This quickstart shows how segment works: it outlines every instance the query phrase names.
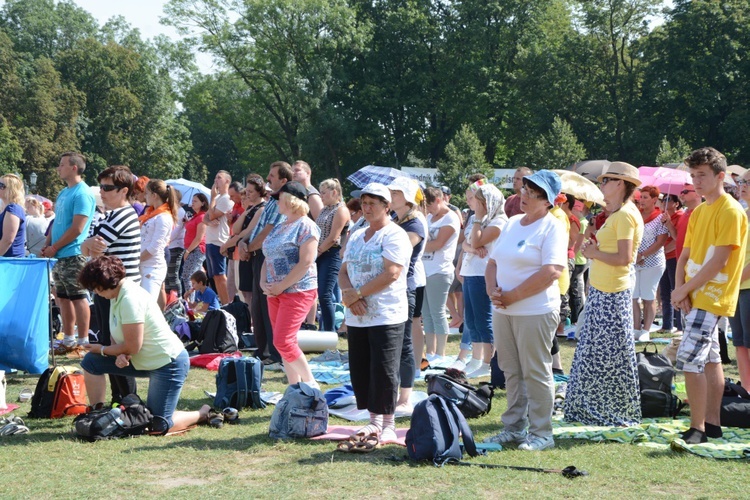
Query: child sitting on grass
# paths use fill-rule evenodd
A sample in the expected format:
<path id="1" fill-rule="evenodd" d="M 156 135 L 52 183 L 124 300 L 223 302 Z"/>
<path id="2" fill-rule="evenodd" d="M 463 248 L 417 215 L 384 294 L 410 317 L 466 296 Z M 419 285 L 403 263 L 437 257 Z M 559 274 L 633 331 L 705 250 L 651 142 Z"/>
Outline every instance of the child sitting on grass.
<path id="1" fill-rule="evenodd" d="M 204 313 L 210 310 L 216 310 L 220 308 L 219 300 L 215 291 L 208 287 L 208 278 L 204 271 L 197 271 L 190 276 L 191 288 L 183 296 L 193 311 L 197 313 Z M 194 302 L 190 302 L 189 297 L 195 292 Z"/>

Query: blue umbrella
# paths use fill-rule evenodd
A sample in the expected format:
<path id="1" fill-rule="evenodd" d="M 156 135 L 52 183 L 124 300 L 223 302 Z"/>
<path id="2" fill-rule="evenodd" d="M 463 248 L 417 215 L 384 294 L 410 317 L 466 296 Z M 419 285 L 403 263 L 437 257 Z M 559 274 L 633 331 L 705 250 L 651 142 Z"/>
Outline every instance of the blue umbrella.
<path id="1" fill-rule="evenodd" d="M 407 177 L 411 178 L 411 176 L 397 169 L 385 167 L 369 165 L 364 167 L 347 177 L 347 179 L 359 188 L 364 188 L 368 183 L 375 182 L 388 186 L 396 177 Z"/>
<path id="2" fill-rule="evenodd" d="M 196 182 L 181 178 L 179 179 L 173 179 L 164 181 L 169 185 L 177 189 L 181 192 L 182 196 L 180 203 L 184 205 L 190 205 L 192 202 L 192 198 L 195 194 L 202 193 L 210 200 L 211 196 L 211 190 L 205 186 Z"/>

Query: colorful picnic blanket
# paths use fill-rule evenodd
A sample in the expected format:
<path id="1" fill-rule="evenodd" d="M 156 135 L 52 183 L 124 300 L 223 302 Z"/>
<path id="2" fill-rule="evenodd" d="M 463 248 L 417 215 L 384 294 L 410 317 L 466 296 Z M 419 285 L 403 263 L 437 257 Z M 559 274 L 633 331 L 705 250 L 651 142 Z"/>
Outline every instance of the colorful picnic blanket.
<path id="1" fill-rule="evenodd" d="M 689 419 L 644 419 L 642 424 L 625 428 L 617 427 L 588 426 L 581 424 L 564 422 L 561 417 L 555 417 L 553 421 L 553 434 L 556 439 L 581 439 L 599 442 L 604 441 L 610 441 L 634 444 L 659 449 L 671 449 L 675 451 L 688 452 L 705 458 L 726 459 L 750 459 L 750 429 L 723 427 L 723 439 L 712 439 L 709 443 L 699 444 L 688 444 L 679 438 L 680 433 L 689 428 Z"/>

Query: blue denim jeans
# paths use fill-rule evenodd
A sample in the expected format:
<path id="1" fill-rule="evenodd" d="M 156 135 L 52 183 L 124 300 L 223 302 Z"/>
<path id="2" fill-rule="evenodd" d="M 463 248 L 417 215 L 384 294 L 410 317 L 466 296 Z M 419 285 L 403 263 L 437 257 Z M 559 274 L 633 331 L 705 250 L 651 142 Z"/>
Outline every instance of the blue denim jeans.
<path id="1" fill-rule="evenodd" d="M 178 356 L 169 363 L 155 370 L 137 370 L 131 364 L 121 369 L 115 365 L 116 358 L 109 356 L 105 357 L 91 352 L 86 355 L 81 363 L 82 368 L 87 372 L 94 375 L 115 374 L 124 376 L 149 378 L 149 388 L 146 404 L 154 416 L 161 417 L 167 421 L 170 429 L 173 425 L 172 416 L 175 411 L 182 387 L 187 377 L 190 364 L 187 351 L 183 350 Z"/>
<path id="2" fill-rule="evenodd" d="M 320 331 L 335 331 L 335 290 L 341 265 L 340 247 L 334 246 L 323 253 L 316 259 L 318 278 L 318 296 L 321 310 Z"/>
<path id="3" fill-rule="evenodd" d="M 468 325 L 472 343 L 481 343 L 494 344 L 492 326 L 492 315 L 491 302 L 486 290 L 486 282 L 484 276 L 466 276 L 463 283 L 464 303 L 464 316 L 465 330 Z"/>

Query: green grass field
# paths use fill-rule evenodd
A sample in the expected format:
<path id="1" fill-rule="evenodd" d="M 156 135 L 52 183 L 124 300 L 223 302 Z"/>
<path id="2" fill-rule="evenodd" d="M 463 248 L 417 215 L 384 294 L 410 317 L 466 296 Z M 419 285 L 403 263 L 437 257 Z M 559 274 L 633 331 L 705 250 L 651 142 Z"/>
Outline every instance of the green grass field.
<path id="1" fill-rule="evenodd" d="M 31 434 L 0 438 L 0 498 L 169 497 L 192 498 L 386 498 L 476 498 L 520 497 L 541 498 L 593 497 L 597 498 L 688 497 L 741 498 L 748 494 L 743 479 L 749 465 L 741 461 L 720 461 L 625 444 L 558 440 L 556 448 L 542 452 L 525 452 L 509 449 L 471 460 L 475 462 L 562 469 L 570 464 L 589 472 L 590 476 L 571 480 L 555 474 L 450 466 L 441 468 L 391 460 L 407 456 L 404 448 L 389 445 L 364 456 L 335 452 L 335 442 L 315 441 L 275 442 L 267 437 L 273 405 L 263 410 L 242 411 L 240 424 L 217 429 L 202 426 L 182 436 L 154 438 L 148 437 L 90 443 L 76 440 L 70 433 L 72 418 L 56 420 L 27 420 Z M 194 410 L 210 402 L 202 391 L 215 389 L 215 372 L 195 369 L 190 372 L 178 409 Z M 505 401 L 504 391 L 497 391 L 490 415 L 469 422 L 478 440 L 497 432 Z M 34 388 L 38 376 L 14 375 L 8 379 L 8 402 L 16 401 L 21 388 Z M 264 390 L 284 391 L 285 385 L 282 372 L 266 372 Z M 562 352 L 568 372 L 575 344 L 563 341 Z M 459 336 L 451 336 L 450 351 L 457 352 Z M 736 365 L 725 367 L 728 376 L 737 378 Z M 27 402 L 15 413 L 24 417 L 30 406 Z M 408 419 L 400 419 L 397 426 L 408 427 Z M 146 381 L 139 382 L 142 394 L 146 394 Z M 346 340 L 341 340 L 338 348 L 346 349 Z M 331 423 L 348 424 L 333 417 Z M 424 391 L 424 383 L 418 383 L 416 389 Z"/>

